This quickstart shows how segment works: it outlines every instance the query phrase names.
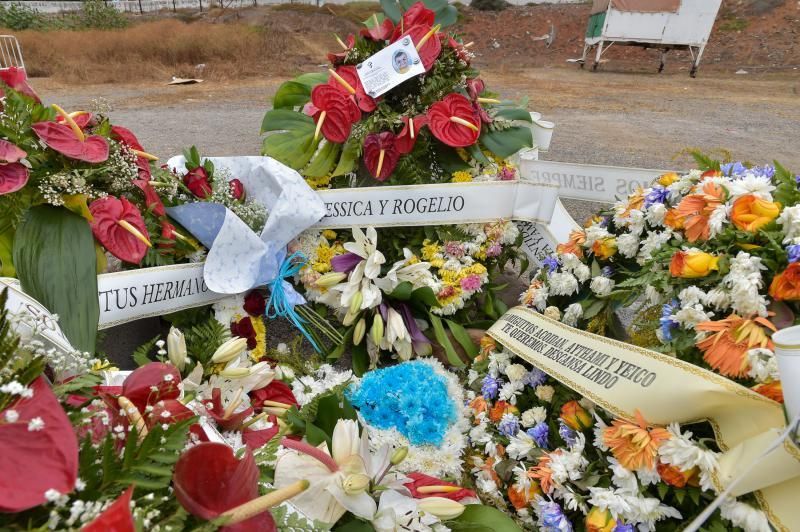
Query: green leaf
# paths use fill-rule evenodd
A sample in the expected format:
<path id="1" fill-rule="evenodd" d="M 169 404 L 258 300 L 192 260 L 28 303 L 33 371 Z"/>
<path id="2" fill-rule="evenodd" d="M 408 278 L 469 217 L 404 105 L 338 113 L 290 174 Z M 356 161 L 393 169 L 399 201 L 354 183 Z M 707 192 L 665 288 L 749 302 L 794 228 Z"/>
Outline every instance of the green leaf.
<path id="1" fill-rule="evenodd" d="M 422 287 L 413 291 L 411 295 L 411 300 L 415 302 L 419 302 L 428 307 L 439 307 L 440 305 L 438 300 L 432 288 L 428 287 Z"/>
<path id="2" fill-rule="evenodd" d="M 14 233 L 10 228 L 9 230 L 1 234 L 0 235 L 0 276 L 15 277 L 15 270 L 12 257 Z"/>
<path id="3" fill-rule="evenodd" d="M 360 345 L 354 346 L 351 353 L 352 359 L 352 368 L 354 373 L 358 378 L 368 371 L 370 361 L 368 352 L 366 348 L 366 342 L 362 341 Z"/>
<path id="4" fill-rule="evenodd" d="M 13 252 L 13 259 L 23 290 L 42 304 L 51 312 L 59 315 L 59 325 L 74 348 L 91 354 L 95 353 L 97 328 L 100 310 L 98 295 L 94 241 L 88 221 L 64 208 L 41 205 L 30 209 L 26 214 L 16 233 Z"/>
<path id="5" fill-rule="evenodd" d="M 359 153 L 360 146 L 358 140 L 352 136 L 345 143 L 342 148 L 340 158 L 338 163 L 331 175 L 334 177 L 344 175 L 353 171 L 356 169 Z"/>
<path id="6" fill-rule="evenodd" d="M 530 123 L 532 122 L 530 112 L 524 109 L 519 108 L 515 107 L 516 108 L 503 108 L 497 111 L 496 116 L 502 118 L 509 120 L 515 120 L 524 121 Z"/>
<path id="7" fill-rule="evenodd" d="M 474 358 L 479 352 L 479 348 L 474 343 L 464 327 L 450 320 L 446 320 L 449 329 L 453 336 L 470 358 Z"/>
<path id="8" fill-rule="evenodd" d="M 505 513 L 493 507 L 477 504 L 466 505 L 465 511 L 458 518 L 446 522 L 445 525 L 454 531 L 493 532 L 521 532 L 522 529 Z"/>
<path id="9" fill-rule="evenodd" d="M 328 73 L 306 73 L 292 80 L 284 82 L 278 89 L 273 98 L 273 109 L 292 109 L 303 106 L 310 100 L 311 91 L 314 86 L 327 82 Z"/>
<path id="10" fill-rule="evenodd" d="M 160 335 L 159 335 L 141 345 L 133 352 L 132 357 L 133 361 L 141 367 L 153 361 L 148 357 L 155 347 L 156 342 L 160 339 Z"/>
<path id="11" fill-rule="evenodd" d="M 329 174 L 337 163 L 342 145 L 325 141 L 323 147 L 317 150 L 308 166 L 300 173 L 309 177 L 321 177 Z"/>
<path id="12" fill-rule="evenodd" d="M 533 140 L 530 128 L 521 126 L 514 126 L 506 129 L 493 131 L 491 130 L 485 130 L 480 137 L 480 141 L 489 151 L 502 158 L 507 158 L 525 148 L 529 148 L 533 146 Z"/>
<path id="13" fill-rule="evenodd" d="M 323 442 L 330 443 L 330 436 L 323 430 L 311 422 L 307 422 L 305 425 L 305 435 L 306 439 L 311 446 L 316 446 Z"/>
<path id="14" fill-rule="evenodd" d="M 435 12 L 435 23 L 440 24 L 445 27 L 455 24 L 458 17 L 458 11 L 445 0 L 424 0 L 423 2 L 427 8 Z M 380 0 L 380 5 L 387 17 L 391 19 L 396 24 L 400 21 L 403 12 L 408 10 L 414 4 L 416 0 L 400 0 L 400 3 L 396 0 Z"/>
<path id="15" fill-rule="evenodd" d="M 464 362 L 459 357 L 445 331 L 442 321 L 439 317 L 429 312 L 429 319 L 432 325 L 437 343 L 444 349 L 449 362 L 452 366 L 460 368 L 465 366 Z"/>
<path id="16" fill-rule="evenodd" d="M 390 295 L 391 298 L 396 299 L 403 301 L 407 301 L 412 298 L 413 289 L 413 285 L 407 281 L 402 282 L 394 289 Z"/>

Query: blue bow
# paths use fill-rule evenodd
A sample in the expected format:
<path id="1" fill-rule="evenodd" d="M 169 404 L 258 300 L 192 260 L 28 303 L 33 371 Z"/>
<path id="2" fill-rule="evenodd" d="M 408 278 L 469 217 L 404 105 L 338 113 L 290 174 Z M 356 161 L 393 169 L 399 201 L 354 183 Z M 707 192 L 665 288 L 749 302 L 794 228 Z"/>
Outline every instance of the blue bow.
<path id="1" fill-rule="evenodd" d="M 289 319 L 319 353 L 320 349 L 317 344 L 304 326 L 307 321 L 297 314 L 295 306 L 306 302 L 304 298 L 298 293 L 286 279 L 290 279 L 300 272 L 307 262 L 305 255 L 300 252 L 295 252 L 283 260 L 276 276 L 268 285 L 270 293 L 265 312 L 266 318 L 271 319 L 281 317 Z"/>

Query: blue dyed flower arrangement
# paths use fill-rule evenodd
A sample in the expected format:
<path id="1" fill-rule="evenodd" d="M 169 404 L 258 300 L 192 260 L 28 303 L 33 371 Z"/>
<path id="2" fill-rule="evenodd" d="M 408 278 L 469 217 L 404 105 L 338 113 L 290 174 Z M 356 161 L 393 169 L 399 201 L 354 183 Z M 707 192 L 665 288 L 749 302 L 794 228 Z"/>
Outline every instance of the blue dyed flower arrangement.
<path id="1" fill-rule="evenodd" d="M 448 429 L 457 419 L 456 406 L 449 396 L 445 377 L 437 373 L 433 366 L 420 360 L 416 360 L 366 373 L 360 383 L 351 385 L 347 391 L 347 398 L 367 423 L 376 428 L 385 430 L 395 428 L 414 445 L 441 445 Z"/>

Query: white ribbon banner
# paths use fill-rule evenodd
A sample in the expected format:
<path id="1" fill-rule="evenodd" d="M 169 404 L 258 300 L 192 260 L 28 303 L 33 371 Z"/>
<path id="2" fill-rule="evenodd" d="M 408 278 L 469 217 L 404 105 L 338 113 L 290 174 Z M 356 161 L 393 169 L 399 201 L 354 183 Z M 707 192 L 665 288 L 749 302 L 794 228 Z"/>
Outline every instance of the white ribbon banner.
<path id="1" fill-rule="evenodd" d="M 575 199 L 595 202 L 612 203 L 618 198 L 625 197 L 640 187 L 647 188 L 658 177 L 670 171 L 665 170 L 616 167 L 525 159 L 520 161 L 520 172 L 527 179 L 541 183 L 547 183 L 559 186 L 558 197 L 563 198 Z"/>
<path id="2" fill-rule="evenodd" d="M 524 180 L 507 181 L 452 183 L 400 186 L 382 186 L 318 191 L 325 204 L 327 214 L 314 228 L 329 229 L 372 226 L 377 227 L 434 225 L 478 223 L 502 219 L 511 219 L 536 223 L 549 223 L 558 197 L 558 188 L 556 184 Z"/>

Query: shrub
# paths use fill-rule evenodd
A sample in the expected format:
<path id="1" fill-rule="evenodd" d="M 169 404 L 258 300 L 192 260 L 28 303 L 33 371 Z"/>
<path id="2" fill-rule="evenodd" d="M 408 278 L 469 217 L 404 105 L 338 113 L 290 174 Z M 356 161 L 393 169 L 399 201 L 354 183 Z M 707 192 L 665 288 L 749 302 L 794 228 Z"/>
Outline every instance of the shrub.
<path id="1" fill-rule="evenodd" d="M 505 9 L 511 5 L 505 0 L 472 0 L 470 7 L 483 11 L 501 11 Z"/>
<path id="2" fill-rule="evenodd" d="M 4 5 L 0 5 L 0 27 L 7 28 L 13 30 L 38 29 L 42 29 L 46 28 L 49 22 L 47 18 L 34 9 L 21 3 L 12 3 Z"/>

